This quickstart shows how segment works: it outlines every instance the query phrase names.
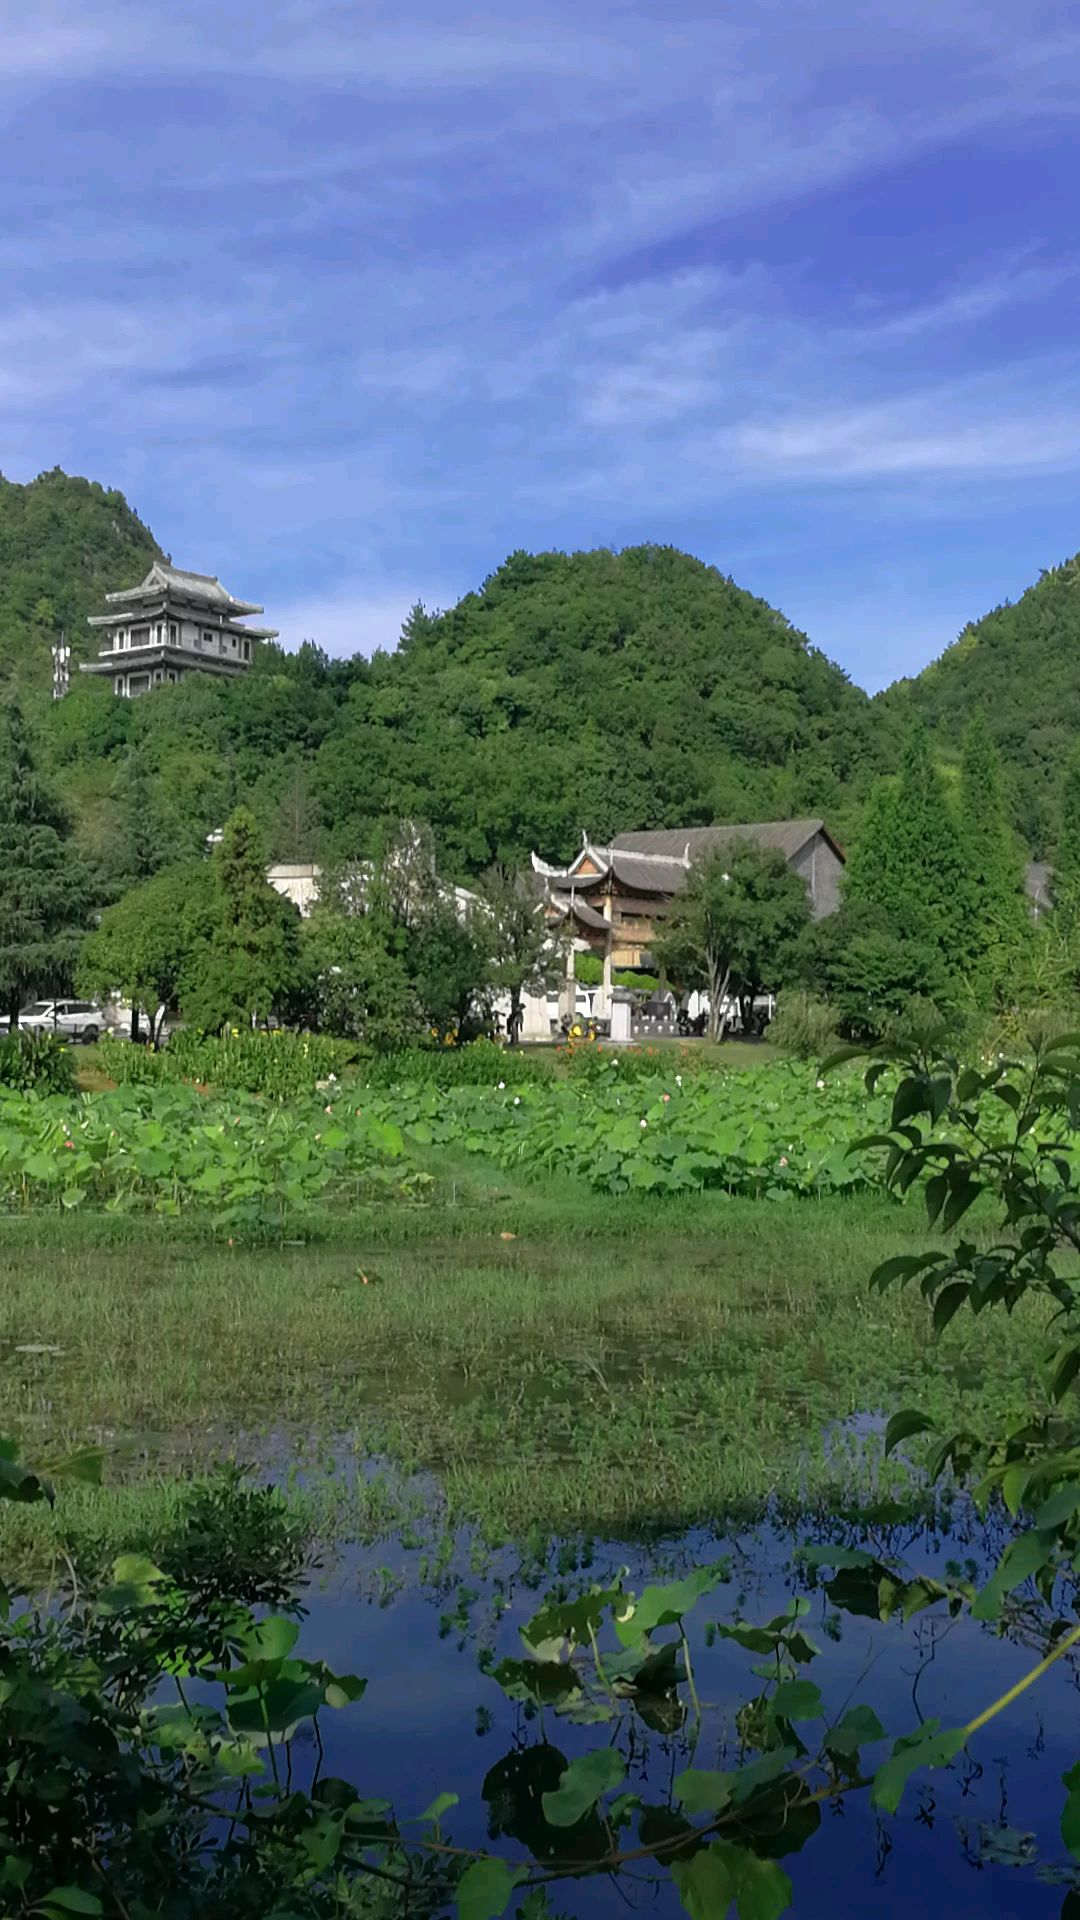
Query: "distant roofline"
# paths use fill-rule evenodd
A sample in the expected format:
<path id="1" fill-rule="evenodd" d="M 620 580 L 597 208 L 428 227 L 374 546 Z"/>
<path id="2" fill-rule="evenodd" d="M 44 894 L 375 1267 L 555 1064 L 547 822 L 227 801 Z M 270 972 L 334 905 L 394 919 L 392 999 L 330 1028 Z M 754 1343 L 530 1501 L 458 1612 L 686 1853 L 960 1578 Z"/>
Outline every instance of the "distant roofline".
<path id="1" fill-rule="evenodd" d="M 657 854 L 633 844 L 636 840 L 653 838 L 660 834 L 685 835 L 687 849 L 699 835 L 740 835 L 751 832 L 804 830 L 802 840 L 797 843 L 800 848 L 819 831 L 843 863 L 847 855 L 821 815 L 778 820 L 721 822 L 687 828 L 633 830 L 614 836 L 611 851 L 631 854 L 636 858 L 673 859 L 679 857 L 673 854 Z"/>

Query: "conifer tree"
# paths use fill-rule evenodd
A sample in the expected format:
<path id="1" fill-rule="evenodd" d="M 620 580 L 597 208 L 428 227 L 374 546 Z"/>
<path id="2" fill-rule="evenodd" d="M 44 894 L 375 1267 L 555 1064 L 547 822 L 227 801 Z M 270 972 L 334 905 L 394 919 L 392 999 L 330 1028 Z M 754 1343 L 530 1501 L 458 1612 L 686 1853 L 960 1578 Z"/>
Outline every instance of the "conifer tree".
<path id="1" fill-rule="evenodd" d="M 241 806 L 230 816 L 214 856 L 214 893 L 211 911 L 211 937 L 193 965 L 190 988 L 184 994 L 184 1013 L 194 1024 L 211 1031 L 234 1021 L 255 1024 L 280 1011 L 300 985 L 300 920 L 296 909 L 267 883 L 265 850 L 253 814 Z"/>
<path id="2" fill-rule="evenodd" d="M 117 876 L 130 886 L 148 879 L 167 862 L 167 845 L 158 820 L 155 793 L 150 779 L 144 750 L 138 746 L 130 746 L 125 757 L 120 786 L 120 800 L 116 855 Z"/>
<path id="3" fill-rule="evenodd" d="M 898 780 L 880 783 L 873 790 L 845 883 L 845 898 L 854 905 L 880 908 L 899 937 L 938 956 L 951 983 L 958 984 L 970 958 L 966 875 L 961 837 L 924 725 L 916 720 L 905 743 Z"/>
<path id="4" fill-rule="evenodd" d="M 844 875 L 843 888 L 845 902 L 858 907 L 877 908 L 890 913 L 896 889 L 895 863 L 899 839 L 895 816 L 898 802 L 898 784 L 896 778 L 881 778 L 873 784 L 867 798 L 858 833 L 851 848 Z"/>
<path id="5" fill-rule="evenodd" d="M 20 1007 L 35 994 L 68 990 L 81 944 L 90 891 L 88 872 L 66 840 L 66 821 L 38 777 L 28 729 L 18 702 L 9 698 L 0 719 L 0 843 L 3 847 L 4 871 L 0 892 L 0 1000 L 14 1027 Z"/>
<path id="6" fill-rule="evenodd" d="M 967 909 L 968 947 L 984 994 L 1011 969 L 1029 926 L 1020 868 L 1004 802 L 1000 761 L 982 711 L 973 717 L 964 738 L 959 791 L 959 822 L 966 873 L 965 902 Z"/>

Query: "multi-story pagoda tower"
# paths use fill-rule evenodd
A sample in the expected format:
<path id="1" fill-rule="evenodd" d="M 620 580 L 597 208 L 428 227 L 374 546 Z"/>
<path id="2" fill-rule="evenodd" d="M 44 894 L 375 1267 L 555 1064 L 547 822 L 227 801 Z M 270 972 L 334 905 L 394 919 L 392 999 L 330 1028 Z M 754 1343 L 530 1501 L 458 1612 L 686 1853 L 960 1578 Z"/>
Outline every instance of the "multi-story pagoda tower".
<path id="1" fill-rule="evenodd" d="M 106 595 L 109 612 L 89 618 L 90 627 L 104 629 L 98 659 L 81 664 L 81 672 L 112 676 L 114 694 L 132 698 L 195 670 L 234 677 L 248 670 L 256 642 L 276 638 L 276 630 L 244 626 L 242 621 L 263 611 L 262 607 L 235 599 L 216 578 L 182 570 L 157 560 L 139 587 Z"/>

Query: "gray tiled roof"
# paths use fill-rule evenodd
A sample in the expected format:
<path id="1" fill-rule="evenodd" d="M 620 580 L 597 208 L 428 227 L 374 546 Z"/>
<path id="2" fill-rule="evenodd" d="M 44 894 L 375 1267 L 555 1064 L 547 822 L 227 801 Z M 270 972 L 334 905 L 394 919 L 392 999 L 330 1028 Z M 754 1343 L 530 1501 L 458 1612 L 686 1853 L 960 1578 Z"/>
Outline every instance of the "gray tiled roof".
<path id="1" fill-rule="evenodd" d="M 669 894 L 679 890 L 686 883 L 687 867 L 682 859 L 653 858 L 635 858 L 633 853 L 621 852 L 616 845 L 611 854 L 612 869 L 618 883 L 642 894 Z"/>
<path id="2" fill-rule="evenodd" d="M 653 915 L 657 910 L 658 905 L 656 893 L 640 897 L 625 894 L 617 896 L 616 906 L 621 915 Z"/>
<path id="3" fill-rule="evenodd" d="M 236 600 L 216 576 L 209 576 L 177 568 L 167 562 L 155 561 L 144 580 L 138 587 L 108 594 L 106 598 L 109 603 L 120 603 L 137 600 L 154 591 L 172 591 L 204 604 L 213 605 L 236 614 L 251 614 L 263 612 L 262 606 Z"/>
<path id="4" fill-rule="evenodd" d="M 827 830 L 821 817 L 789 821 L 721 824 L 706 827 L 676 828 L 617 834 L 611 844 L 616 851 L 668 856 L 674 859 L 698 858 L 735 840 L 747 839 L 764 848 L 776 848 L 790 860 L 818 831 Z"/>
<path id="5" fill-rule="evenodd" d="M 555 906 L 572 914 L 581 924 L 598 929 L 608 930 L 611 923 L 601 914 L 586 902 L 572 895 L 565 893 L 552 893 L 551 898 Z"/>

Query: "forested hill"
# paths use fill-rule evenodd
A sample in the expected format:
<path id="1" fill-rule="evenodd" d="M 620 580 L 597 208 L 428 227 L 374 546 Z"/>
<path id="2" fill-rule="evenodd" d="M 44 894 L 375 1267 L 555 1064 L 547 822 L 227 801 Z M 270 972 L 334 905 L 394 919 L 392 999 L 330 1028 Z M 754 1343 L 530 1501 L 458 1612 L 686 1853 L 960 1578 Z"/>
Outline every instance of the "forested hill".
<path id="1" fill-rule="evenodd" d="M 515 554 L 473 594 L 439 617 L 414 612 L 395 656 L 378 658 L 353 687 L 339 726 L 317 756 L 319 789 L 330 820 L 370 821 L 384 811 L 427 814 L 440 825 L 459 864 L 475 871 L 502 849 L 519 857 L 533 845 L 551 856 L 574 849 L 584 825 L 600 836 L 621 828 L 825 812 L 836 817 L 868 775 L 874 744 L 870 702 L 777 612 L 709 567 L 671 548 L 646 546 L 614 552 Z"/>
<path id="2" fill-rule="evenodd" d="M 154 538 L 118 492 L 53 469 L 25 486 L 0 476 L 0 673 L 15 678 L 25 696 L 44 693 L 51 681 L 51 645 L 60 631 L 67 632 L 76 659 L 86 656 L 91 644 L 86 616 L 100 610 L 104 592 L 139 580 L 160 551 Z"/>
<path id="3" fill-rule="evenodd" d="M 1003 759 L 1012 790 L 1014 821 L 1035 858 L 1052 857 L 1060 805 L 1062 769 L 1080 734 L 1080 556 L 1046 572 L 1016 603 L 1005 603 L 965 629 L 953 646 L 916 678 L 896 685 L 879 699 L 880 718 L 889 732 L 901 731 L 907 711 L 914 706 L 932 726 L 940 749 L 947 755 L 973 711 L 982 707 Z"/>
<path id="4" fill-rule="evenodd" d="M 637 827 L 824 812 L 845 832 L 879 757 L 872 704 L 781 615 L 713 569 L 671 548 L 513 555 L 480 589 L 443 614 L 414 610 L 395 653 L 331 663 L 312 646 L 293 656 L 265 646 L 245 679 L 229 683 L 199 676 L 133 703 L 115 701 L 106 685 L 74 676 L 69 698 L 54 708 L 46 698 L 49 642 L 61 625 L 86 652 L 85 616 L 110 588 L 135 584 L 159 548 L 119 494 L 52 472 L 27 487 L 0 487 L 0 676 L 34 680 L 42 756 L 66 800 L 87 853 L 100 859 L 151 864 L 195 850 L 240 799 L 253 805 L 276 858 L 349 857 L 369 850 L 387 823 L 405 815 L 431 820 L 449 870 L 465 877 L 497 859 L 522 860 L 534 846 L 552 859 L 572 853 L 585 826 L 596 834 Z"/>

